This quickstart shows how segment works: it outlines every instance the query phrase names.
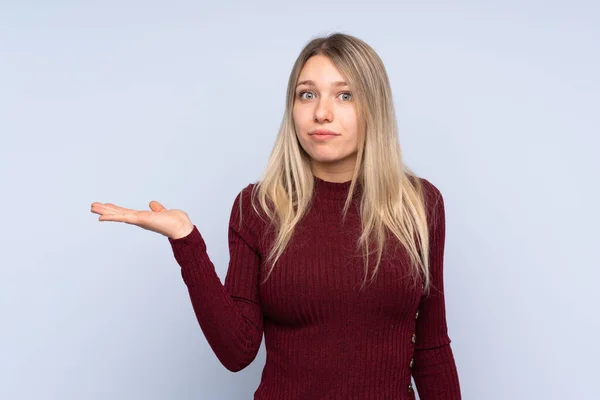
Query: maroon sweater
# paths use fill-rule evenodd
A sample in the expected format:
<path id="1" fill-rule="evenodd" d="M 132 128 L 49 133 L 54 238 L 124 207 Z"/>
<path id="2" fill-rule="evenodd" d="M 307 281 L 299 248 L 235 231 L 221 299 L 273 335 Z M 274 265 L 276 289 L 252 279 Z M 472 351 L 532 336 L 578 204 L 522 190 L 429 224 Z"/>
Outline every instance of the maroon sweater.
<path id="1" fill-rule="evenodd" d="M 456 400 L 461 398 L 458 376 L 447 330 L 443 289 L 443 265 L 445 234 L 444 202 L 440 192 L 433 184 L 422 178 L 426 195 L 431 243 L 430 264 L 433 287 L 428 296 L 423 295 L 421 281 L 414 287 L 407 276 L 408 256 L 398 244 L 386 246 L 375 283 L 359 291 L 364 275 L 363 257 L 355 246 L 361 227 L 358 211 L 360 188 L 345 221 L 340 216 L 350 184 L 325 181 L 315 177 L 315 190 L 312 206 L 301 222 L 266 283 L 260 286 L 267 267 L 262 262 L 274 237 L 273 229 L 255 213 L 250 204 L 251 183 L 235 199 L 230 217 L 228 234 L 230 258 L 225 283 L 221 282 L 207 253 L 205 243 L 196 226 L 188 236 L 169 240 L 189 293 L 198 322 L 209 344 L 222 364 L 230 371 L 240 371 L 255 359 L 265 333 L 266 361 L 254 399 L 343 399 L 402 400 L 415 398 L 411 375 L 422 400 Z M 243 217 L 241 226 L 238 205 L 241 198 L 243 207 Z M 369 259 L 371 272 L 375 259 L 373 254 Z"/>

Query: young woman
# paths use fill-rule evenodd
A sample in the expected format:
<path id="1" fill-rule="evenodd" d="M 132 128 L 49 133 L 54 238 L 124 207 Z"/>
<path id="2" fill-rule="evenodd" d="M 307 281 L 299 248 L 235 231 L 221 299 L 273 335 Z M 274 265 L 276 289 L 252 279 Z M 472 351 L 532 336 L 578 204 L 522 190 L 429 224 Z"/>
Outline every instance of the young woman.
<path id="1" fill-rule="evenodd" d="M 262 181 L 247 185 L 235 198 L 229 221 L 229 265 L 224 285 L 220 280 L 209 257 L 203 237 L 184 211 L 166 208 L 152 200 L 149 211 L 136 211 L 109 204 L 92 203 L 92 212 L 100 214 L 99 221 L 117 221 L 132 224 L 167 236 L 182 273 L 200 327 L 220 362 L 230 371 L 241 371 L 255 359 L 264 334 L 267 360 L 254 399 L 415 399 L 411 376 L 422 400 L 456 400 L 461 398 L 458 376 L 447 330 L 443 284 L 445 221 L 443 197 L 437 188 L 426 179 L 418 177 L 403 164 L 389 82 L 382 60 L 368 44 L 352 36 L 339 33 L 311 40 L 298 56 L 289 78 L 285 114 Z"/>

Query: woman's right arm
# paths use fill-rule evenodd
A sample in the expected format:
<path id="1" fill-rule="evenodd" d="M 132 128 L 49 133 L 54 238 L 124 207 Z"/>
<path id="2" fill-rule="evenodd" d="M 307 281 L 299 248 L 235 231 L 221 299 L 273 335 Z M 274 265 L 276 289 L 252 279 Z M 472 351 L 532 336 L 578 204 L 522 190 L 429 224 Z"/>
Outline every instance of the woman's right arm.
<path id="1" fill-rule="evenodd" d="M 252 218 L 253 209 L 250 203 L 251 184 L 237 195 L 232 208 L 229 222 L 228 237 L 230 258 L 225 283 L 222 284 L 206 251 L 206 245 L 202 236 L 195 225 L 192 231 L 186 236 L 177 239 L 169 238 L 176 261 L 180 265 L 182 277 L 187 287 L 197 320 L 209 344 L 220 361 L 229 371 L 236 372 L 242 370 L 255 359 L 262 341 L 263 329 L 263 318 L 259 298 L 259 276 L 261 257 L 258 248 L 258 239 L 257 218 Z M 239 200 L 243 203 L 243 217 L 240 225 Z"/>

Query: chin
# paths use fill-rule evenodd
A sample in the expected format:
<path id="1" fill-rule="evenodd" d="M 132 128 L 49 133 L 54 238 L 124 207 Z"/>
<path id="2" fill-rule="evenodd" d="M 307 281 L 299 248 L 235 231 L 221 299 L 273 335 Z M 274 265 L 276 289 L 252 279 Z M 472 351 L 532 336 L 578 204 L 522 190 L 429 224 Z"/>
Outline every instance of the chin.
<path id="1" fill-rule="evenodd" d="M 312 159 L 317 162 L 322 163 L 331 163 L 338 162 L 344 159 L 341 157 L 333 155 L 314 155 L 316 156 L 312 156 Z"/>

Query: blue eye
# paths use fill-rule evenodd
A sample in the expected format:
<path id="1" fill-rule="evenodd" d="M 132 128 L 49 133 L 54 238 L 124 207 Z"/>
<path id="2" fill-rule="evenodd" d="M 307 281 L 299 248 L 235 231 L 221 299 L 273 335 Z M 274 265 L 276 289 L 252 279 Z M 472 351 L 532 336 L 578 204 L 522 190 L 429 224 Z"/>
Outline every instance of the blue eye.
<path id="1" fill-rule="evenodd" d="M 303 100 L 309 100 L 314 98 L 314 93 L 310 91 L 302 91 L 298 93 L 298 97 Z M 352 94 L 349 92 L 344 92 L 337 95 L 340 96 L 347 96 L 342 100 L 346 101 L 350 101 L 352 98 Z M 313 97 L 308 97 L 304 96 L 306 94 L 310 95 Z"/>
<path id="2" fill-rule="evenodd" d="M 352 97 L 352 94 L 349 92 L 345 92 L 340 94 L 342 96 L 346 95 L 350 97 L 345 101 L 349 101 Z"/>
<path id="3" fill-rule="evenodd" d="M 306 98 L 302 96 L 305 94 L 310 94 L 314 96 L 314 94 L 312 92 L 308 91 L 301 91 L 298 95 L 301 99 L 306 99 Z"/>

